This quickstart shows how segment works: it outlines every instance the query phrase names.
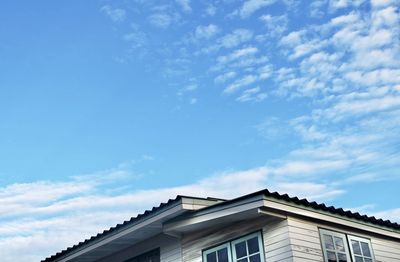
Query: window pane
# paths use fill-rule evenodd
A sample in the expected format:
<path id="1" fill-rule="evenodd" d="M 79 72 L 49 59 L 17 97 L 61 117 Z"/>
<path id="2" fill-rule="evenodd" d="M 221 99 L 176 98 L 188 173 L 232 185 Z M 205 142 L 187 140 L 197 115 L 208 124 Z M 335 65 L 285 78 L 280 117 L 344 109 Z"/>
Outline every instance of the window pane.
<path id="1" fill-rule="evenodd" d="M 247 255 L 246 246 L 246 242 L 244 241 L 242 242 L 240 242 L 235 245 L 236 255 L 237 258 L 241 258 L 246 256 Z"/>
<path id="2" fill-rule="evenodd" d="M 332 236 L 328 235 L 325 235 L 324 233 L 324 237 L 325 247 L 328 249 L 334 250 L 334 247 L 333 240 Z"/>
<path id="3" fill-rule="evenodd" d="M 368 258 L 364 258 L 364 262 L 372 262 L 372 259 Z"/>
<path id="4" fill-rule="evenodd" d="M 347 262 L 347 258 L 345 253 L 338 253 L 337 256 L 338 254 L 338 258 L 339 262 Z"/>
<path id="5" fill-rule="evenodd" d="M 248 262 L 248 259 L 246 258 L 242 259 L 237 260 L 237 262 Z"/>
<path id="6" fill-rule="evenodd" d="M 327 252 L 328 262 L 337 262 L 336 256 L 335 252 L 331 252 L 329 251 Z"/>
<path id="7" fill-rule="evenodd" d="M 254 255 L 249 258 L 250 262 L 261 262 L 260 254 L 256 254 L 258 255 Z"/>
<path id="8" fill-rule="evenodd" d="M 256 253 L 259 252 L 259 248 L 258 237 L 254 237 L 254 238 L 249 239 L 247 242 L 249 253 L 250 254 Z"/>
<path id="9" fill-rule="evenodd" d="M 352 246 L 354 253 L 354 254 L 358 255 L 362 255 L 361 252 L 359 242 L 354 240 L 351 240 Z"/>
<path id="10" fill-rule="evenodd" d="M 356 261 L 354 262 L 364 262 L 362 257 L 360 257 L 356 256 L 355 259 Z"/>
<path id="11" fill-rule="evenodd" d="M 212 253 L 207 254 L 207 262 L 217 262 L 216 256 L 216 252 L 212 252 Z"/>
<path id="12" fill-rule="evenodd" d="M 344 247 L 344 243 L 342 238 L 338 237 L 334 237 L 335 242 L 336 250 L 341 251 L 345 251 Z"/>
<path id="13" fill-rule="evenodd" d="M 222 248 L 224 249 L 218 250 L 218 262 L 228 262 L 228 252 L 227 248 Z"/>
<path id="14" fill-rule="evenodd" d="M 370 249 L 369 248 L 368 244 L 364 242 L 361 242 L 360 241 L 361 245 L 363 256 L 370 257 L 371 257 Z"/>

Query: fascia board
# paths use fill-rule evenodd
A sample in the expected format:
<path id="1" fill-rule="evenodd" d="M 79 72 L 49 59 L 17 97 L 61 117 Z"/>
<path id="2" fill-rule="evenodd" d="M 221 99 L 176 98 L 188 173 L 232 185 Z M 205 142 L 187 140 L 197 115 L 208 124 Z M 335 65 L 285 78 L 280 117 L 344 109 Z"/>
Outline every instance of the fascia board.
<path id="1" fill-rule="evenodd" d="M 228 205 L 223 205 L 215 207 L 216 208 L 212 207 L 206 210 L 200 210 L 197 212 L 189 215 L 179 220 L 175 221 L 168 222 L 164 224 L 164 232 L 179 231 L 180 228 L 217 219 L 249 210 L 253 209 L 258 210 L 256 209 L 263 206 L 263 201 L 261 197 L 256 197 L 244 202 L 244 201 L 239 202 Z"/>
<path id="2" fill-rule="evenodd" d="M 265 207 L 277 210 L 281 212 L 294 214 L 300 216 L 318 220 L 346 226 L 361 230 L 367 231 L 373 233 L 398 239 L 400 239 L 400 232 L 389 228 L 384 228 L 371 224 L 361 221 L 330 213 L 314 209 L 293 204 L 283 201 L 278 200 L 273 198 L 265 197 L 264 202 Z"/>
<path id="3" fill-rule="evenodd" d="M 151 225 L 151 224 L 171 215 L 178 214 L 185 209 L 182 208 L 182 203 L 178 201 L 178 203 L 170 207 L 162 212 L 131 226 L 123 230 L 98 241 L 82 248 L 78 250 L 71 254 L 69 254 L 65 257 L 56 261 L 62 262 L 66 262 L 71 260 L 82 255 L 111 242 L 117 239 L 125 236 L 141 228 Z"/>

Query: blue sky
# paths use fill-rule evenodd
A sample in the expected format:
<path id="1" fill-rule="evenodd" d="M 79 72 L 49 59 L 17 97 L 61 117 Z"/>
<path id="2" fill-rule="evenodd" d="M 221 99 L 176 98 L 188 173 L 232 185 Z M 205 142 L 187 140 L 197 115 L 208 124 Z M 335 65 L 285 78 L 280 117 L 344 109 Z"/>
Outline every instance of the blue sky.
<path id="1" fill-rule="evenodd" d="M 399 11 L 394 0 L 355 1 L 337 0 L 300 1 L 248 0 L 193 1 L 93 0 L 89 1 L 10 1 L 2 3 L 0 22 L 0 250 L 5 261 L 31 261 L 43 258 L 178 194 L 230 198 L 264 188 L 323 202 L 400 222 L 400 213 L 398 188 L 400 177 L 400 43 Z"/>

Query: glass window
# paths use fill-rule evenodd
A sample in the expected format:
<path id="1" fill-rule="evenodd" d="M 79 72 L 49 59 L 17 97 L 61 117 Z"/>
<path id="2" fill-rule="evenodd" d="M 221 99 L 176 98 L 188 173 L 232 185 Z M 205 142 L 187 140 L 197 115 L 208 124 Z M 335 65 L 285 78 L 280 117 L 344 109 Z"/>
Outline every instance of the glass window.
<path id="1" fill-rule="evenodd" d="M 241 238 L 207 250 L 203 252 L 203 262 L 264 262 L 264 254 L 261 233 L 254 233 Z"/>
<path id="2" fill-rule="evenodd" d="M 260 233 L 256 233 L 241 238 L 236 240 L 232 242 L 233 262 L 264 262 L 264 258 L 261 235 Z"/>
<path id="3" fill-rule="evenodd" d="M 346 243 L 346 238 L 345 234 L 320 229 L 320 233 L 322 242 L 323 250 L 325 261 L 330 262 L 351 262 L 348 249 Z"/>
<path id="4" fill-rule="evenodd" d="M 210 249 L 203 252 L 203 261 L 206 262 L 231 262 L 230 255 L 230 247 L 229 243 L 227 243 Z"/>
<path id="5" fill-rule="evenodd" d="M 370 240 L 367 239 L 354 236 L 348 235 L 348 238 L 350 243 L 350 247 L 352 255 L 354 261 L 359 262 L 374 262 L 374 260 L 371 245 Z"/>
<path id="6" fill-rule="evenodd" d="M 324 256 L 326 262 L 351 262 L 349 261 L 358 262 L 375 262 L 373 254 L 370 241 L 367 239 L 349 235 L 348 234 L 346 238 L 346 234 L 320 229 L 320 233 Z M 350 255 L 353 258 L 350 261 Z"/>

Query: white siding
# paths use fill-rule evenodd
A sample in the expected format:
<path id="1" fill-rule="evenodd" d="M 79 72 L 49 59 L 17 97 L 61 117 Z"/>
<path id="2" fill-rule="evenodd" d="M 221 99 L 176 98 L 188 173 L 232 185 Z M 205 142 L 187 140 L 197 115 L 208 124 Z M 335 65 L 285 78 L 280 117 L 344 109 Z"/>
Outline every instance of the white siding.
<path id="1" fill-rule="evenodd" d="M 317 225 L 303 221 L 288 218 L 288 227 L 290 239 L 291 244 L 293 252 L 293 257 L 295 262 L 310 261 L 314 261 L 323 262 L 323 255 L 320 242 L 319 233 Z"/>
<path id="2" fill-rule="evenodd" d="M 290 217 L 283 219 L 274 218 L 265 216 L 259 218 L 230 224 L 222 224 L 218 226 L 183 236 L 182 240 L 165 235 L 160 235 L 137 244 L 133 245 L 129 248 L 102 260 L 98 262 L 120 262 L 126 259 L 140 254 L 158 247 L 160 247 L 161 262 L 202 262 L 202 252 L 203 250 L 234 239 L 259 230 L 262 231 L 266 262 L 323 262 L 323 257 L 319 233 L 319 228 L 324 228 L 329 230 L 341 232 L 367 238 L 371 240 L 372 248 L 377 262 L 400 262 L 400 241 L 393 240 L 376 235 L 366 234 L 356 229 L 349 230 L 348 228 L 334 226 L 328 223 L 324 224 L 298 218 Z"/>
<path id="3" fill-rule="evenodd" d="M 266 262 L 273 262 L 280 261 L 289 262 L 293 261 L 292 252 L 289 236 L 288 224 L 287 220 L 275 220 L 268 223 L 263 227 L 264 245 L 266 260 Z"/>
<path id="4" fill-rule="evenodd" d="M 371 242 L 373 251 L 376 259 L 376 262 L 399 262 L 400 260 L 400 242 L 389 241 L 377 238 L 371 238 Z"/>
<path id="5" fill-rule="evenodd" d="M 369 239 L 371 240 L 372 248 L 375 256 L 376 262 L 400 262 L 400 241 L 389 240 L 377 236 L 373 236 L 354 230 L 339 228 L 332 226 L 323 225 L 309 221 L 295 218 L 288 218 L 290 241 L 292 246 L 294 262 L 317 261 L 323 262 L 323 258 L 321 244 L 319 236 L 319 227 L 325 228 L 334 231 L 341 232 L 347 234 L 351 234 Z"/>
<path id="6" fill-rule="evenodd" d="M 161 244 L 160 251 L 160 258 L 161 262 L 181 262 L 182 260 L 182 255 L 181 244 L 180 240 L 175 239 L 171 240 L 173 241 L 169 240 L 162 245 Z"/>
<path id="7" fill-rule="evenodd" d="M 287 245 L 288 239 L 288 234 L 284 231 L 287 226 L 286 221 L 281 219 L 273 219 L 264 216 L 258 219 L 248 220 L 217 228 L 210 229 L 205 231 L 197 232 L 184 237 L 182 241 L 182 256 L 183 262 L 202 262 L 202 250 L 231 240 L 239 237 L 259 230 L 263 232 L 265 254 L 267 262 L 271 261 L 276 261 L 291 262 L 291 252 L 287 250 L 291 246 Z"/>

